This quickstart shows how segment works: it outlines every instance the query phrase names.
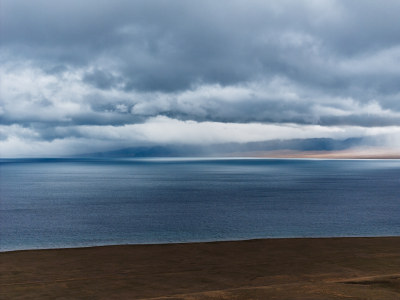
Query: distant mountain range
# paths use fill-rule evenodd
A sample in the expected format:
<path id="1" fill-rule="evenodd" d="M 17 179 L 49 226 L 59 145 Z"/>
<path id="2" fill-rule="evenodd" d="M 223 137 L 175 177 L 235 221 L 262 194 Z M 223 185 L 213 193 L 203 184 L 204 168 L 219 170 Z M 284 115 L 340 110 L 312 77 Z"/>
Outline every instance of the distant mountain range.
<path id="1" fill-rule="evenodd" d="M 309 151 L 340 151 L 360 146 L 362 145 L 364 140 L 361 138 L 351 138 L 342 140 L 338 140 L 327 138 L 313 138 L 311 139 L 273 140 L 261 142 L 239 143 L 230 143 L 207 145 L 156 145 L 132 147 L 112 151 L 91 153 L 78 156 L 83 157 L 171 157 L 209 156 L 228 156 L 260 152 L 296 151 L 300 152 Z"/>

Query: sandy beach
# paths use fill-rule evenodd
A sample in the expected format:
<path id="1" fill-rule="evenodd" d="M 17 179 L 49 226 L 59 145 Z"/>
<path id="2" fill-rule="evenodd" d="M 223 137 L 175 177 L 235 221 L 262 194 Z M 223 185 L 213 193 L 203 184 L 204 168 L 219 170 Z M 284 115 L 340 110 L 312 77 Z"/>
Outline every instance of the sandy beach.
<path id="1" fill-rule="evenodd" d="M 128 245 L 65 249 L 16 251 L 0 253 L 0 299 L 7 299 L 400 299 L 400 237 L 373 238 L 270 239 L 242 241 L 156 245 Z"/>

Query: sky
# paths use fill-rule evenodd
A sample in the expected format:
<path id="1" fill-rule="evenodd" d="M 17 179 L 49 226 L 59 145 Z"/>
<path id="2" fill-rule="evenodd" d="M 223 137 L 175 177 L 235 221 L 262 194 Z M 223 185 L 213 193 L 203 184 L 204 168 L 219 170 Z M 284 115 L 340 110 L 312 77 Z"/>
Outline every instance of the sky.
<path id="1" fill-rule="evenodd" d="M 162 1 L 46 0 L 1 0 L 0 9 L 0 157 L 63 156 L 150 145 L 207 145 L 225 143 L 243 143 L 281 140 L 322 138 L 339 139 L 358 138 L 365 139 L 365 147 L 376 147 L 400 151 L 400 0 L 373 1 L 369 0 L 285 0 L 273 1 L 243 0 L 197 1 L 175 0 Z"/>

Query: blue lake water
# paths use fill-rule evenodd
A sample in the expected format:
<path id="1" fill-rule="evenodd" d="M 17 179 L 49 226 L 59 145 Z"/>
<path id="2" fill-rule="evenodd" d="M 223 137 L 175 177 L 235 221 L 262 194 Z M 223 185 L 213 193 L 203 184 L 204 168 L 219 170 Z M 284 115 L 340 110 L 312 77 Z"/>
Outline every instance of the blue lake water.
<path id="1" fill-rule="evenodd" d="M 113 160 L 27 159 L 21 160 L 0 160 L 0 250 L 87 246 L 92 245 L 181 242 L 198 241 L 231 240 L 274 237 L 386 236 L 400 234 L 400 160 L 312 160 L 278 159 L 166 159 L 139 160 L 127 159 Z"/>

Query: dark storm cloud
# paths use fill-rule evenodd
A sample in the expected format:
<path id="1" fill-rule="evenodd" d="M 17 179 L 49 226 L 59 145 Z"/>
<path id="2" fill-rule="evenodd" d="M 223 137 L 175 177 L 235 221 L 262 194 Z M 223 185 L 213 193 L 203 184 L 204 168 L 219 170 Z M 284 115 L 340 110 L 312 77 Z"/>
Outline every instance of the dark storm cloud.
<path id="1" fill-rule="evenodd" d="M 150 117 L 165 116 L 172 119 L 232 123 L 290 123 L 302 125 L 379 127 L 400 125 L 400 28 L 398 24 L 399 0 L 380 1 L 289 0 L 277 1 L 135 1 L 121 0 L 51 1 L 3 0 L 1 6 L 0 49 L 3 83 L 0 105 L 0 122 L 6 126 L 17 125 L 35 130 L 37 139 L 50 140 L 70 136 L 81 138 L 73 126 L 119 126 L 144 123 Z"/>
<path id="2" fill-rule="evenodd" d="M 12 49 L 15 54 L 41 63 L 68 64 L 87 66 L 100 64 L 105 60 L 110 62 L 110 69 L 121 75 L 125 80 L 123 88 L 127 90 L 164 91 L 170 92 L 189 88 L 202 83 L 227 85 L 254 80 L 258 77 L 279 75 L 316 88 L 332 90 L 350 89 L 353 84 L 363 87 L 375 86 L 386 90 L 388 85 L 394 89 L 396 81 L 382 74 L 354 74 L 349 70 L 341 70 L 336 63 L 397 46 L 400 38 L 400 28 L 396 26 L 400 4 L 397 0 L 380 3 L 373 1 L 283 1 L 267 4 L 261 1 L 232 1 L 226 2 L 204 1 L 196 4 L 185 1 L 75 1 L 56 2 L 50 1 L 4 1 L 2 34 L 4 47 Z M 84 77 L 88 81 L 102 88 L 112 87 L 112 81 L 106 70 Z"/>
<path id="3" fill-rule="evenodd" d="M 97 69 L 86 73 L 83 77 L 83 81 L 88 84 L 90 84 L 100 89 L 108 89 L 116 87 L 116 86 L 121 80 L 121 79 L 117 77 L 106 71 L 105 71 Z"/>

